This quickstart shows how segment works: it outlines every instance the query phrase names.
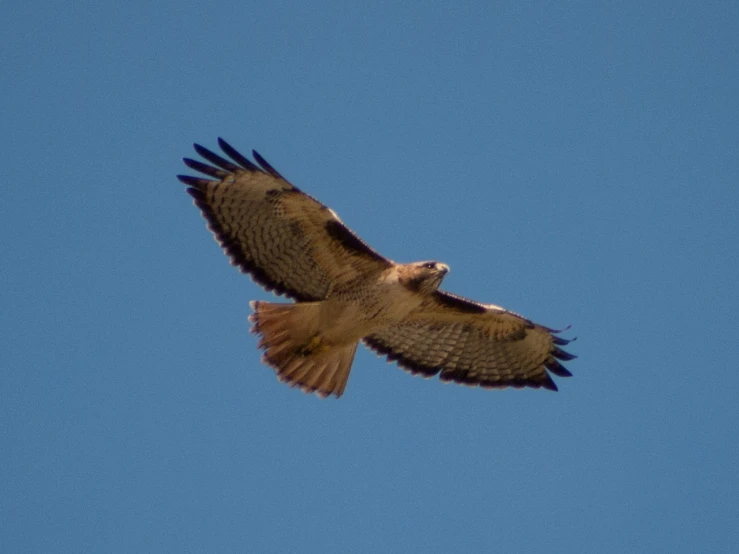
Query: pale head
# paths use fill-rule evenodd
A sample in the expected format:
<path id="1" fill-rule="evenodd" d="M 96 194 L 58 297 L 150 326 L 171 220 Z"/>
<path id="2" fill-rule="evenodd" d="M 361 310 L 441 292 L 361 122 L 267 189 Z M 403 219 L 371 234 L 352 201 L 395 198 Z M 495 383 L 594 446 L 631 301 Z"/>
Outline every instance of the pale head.
<path id="1" fill-rule="evenodd" d="M 423 293 L 430 293 L 438 289 L 445 275 L 450 271 L 449 266 L 443 263 L 435 261 L 421 261 L 403 265 L 400 269 L 399 274 L 399 280 L 403 285 L 412 290 Z"/>

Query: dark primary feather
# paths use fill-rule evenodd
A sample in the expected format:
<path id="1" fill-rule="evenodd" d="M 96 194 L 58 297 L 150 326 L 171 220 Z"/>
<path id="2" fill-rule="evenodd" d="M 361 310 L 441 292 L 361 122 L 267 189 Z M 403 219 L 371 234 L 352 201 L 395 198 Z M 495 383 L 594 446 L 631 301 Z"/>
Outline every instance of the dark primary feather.
<path id="1" fill-rule="evenodd" d="M 223 139 L 219 137 L 218 139 L 218 143 L 222 150 L 233 160 L 243 168 L 249 171 L 260 171 L 259 167 L 257 166 L 251 161 L 236 150 Z"/>
<path id="2" fill-rule="evenodd" d="M 221 157 L 204 147 L 196 143 L 193 146 L 197 153 L 201 155 L 201 156 L 215 165 L 225 170 L 229 173 L 236 173 L 242 168 Z"/>
<path id="3" fill-rule="evenodd" d="M 564 351 L 556 347 L 552 349 L 552 355 L 561 360 L 567 361 L 572 360 L 578 358 L 576 356 Z"/>
<path id="4" fill-rule="evenodd" d="M 572 373 L 561 365 L 558 361 L 553 358 L 551 358 L 544 363 L 544 364 L 547 369 L 556 375 L 562 377 L 571 377 Z"/>
<path id="5" fill-rule="evenodd" d="M 232 173 L 229 171 L 225 171 L 189 158 L 183 158 L 183 162 L 190 168 L 220 180 L 226 177 Z"/>
<path id="6" fill-rule="evenodd" d="M 264 170 L 268 173 L 274 177 L 278 179 L 284 179 L 281 174 L 274 169 L 256 150 L 253 150 L 252 153 L 255 159 Z"/>
<path id="7" fill-rule="evenodd" d="M 213 181 L 207 179 L 185 175 L 177 175 L 177 178 L 182 182 L 190 187 L 193 187 L 193 189 L 188 189 L 188 193 L 192 194 L 190 190 L 203 191 L 207 185 Z"/>

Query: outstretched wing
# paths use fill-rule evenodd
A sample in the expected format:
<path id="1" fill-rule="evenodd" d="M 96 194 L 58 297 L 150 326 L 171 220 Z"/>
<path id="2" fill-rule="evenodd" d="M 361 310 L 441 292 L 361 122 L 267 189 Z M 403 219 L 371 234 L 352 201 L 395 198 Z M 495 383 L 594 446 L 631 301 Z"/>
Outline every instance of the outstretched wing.
<path id="1" fill-rule="evenodd" d="M 571 376 L 570 372 L 561 365 L 558 360 L 570 360 L 576 357 L 558 348 L 571 342 L 556 336 L 558 332 L 536 324 L 518 315 L 497 306 L 481 304 L 438 290 L 423 305 L 419 311 L 412 314 L 404 321 L 363 339 L 366 345 L 412 373 L 430 377 L 439 373 L 442 380 L 484 387 L 542 387 L 556 391 L 557 387 L 547 372 L 563 377 Z"/>
<path id="2" fill-rule="evenodd" d="M 219 137 L 219 145 L 230 161 L 197 144 L 193 147 L 210 165 L 187 158 L 183 159 L 187 166 L 208 176 L 204 178 L 179 175 L 179 180 L 189 186 L 187 190 L 201 211 L 216 239 L 234 264 L 268 290 L 302 301 L 322 300 L 335 288 L 358 277 L 375 274 L 390 266 L 392 262 L 378 254 L 345 226 L 334 212 L 287 181 L 254 150 L 256 165 Z"/>

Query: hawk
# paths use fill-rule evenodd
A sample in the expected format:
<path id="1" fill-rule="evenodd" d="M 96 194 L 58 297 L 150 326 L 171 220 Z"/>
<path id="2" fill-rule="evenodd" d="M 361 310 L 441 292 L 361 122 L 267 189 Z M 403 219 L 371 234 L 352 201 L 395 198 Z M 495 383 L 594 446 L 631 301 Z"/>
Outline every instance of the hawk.
<path id="1" fill-rule="evenodd" d="M 279 380 L 322 397 L 343 395 L 359 341 L 411 373 L 484 388 L 528 387 L 558 390 L 550 374 L 566 378 L 572 375 L 559 361 L 576 358 L 560 348 L 571 341 L 558 336 L 559 331 L 544 327 L 501 307 L 469 300 L 438 288 L 450 267 L 434 260 L 399 264 L 379 254 L 349 229 L 332 210 L 291 184 L 254 150 L 252 162 L 219 137 L 218 144 L 229 160 L 195 143 L 195 151 L 212 165 L 184 157 L 184 164 L 208 178 L 179 175 L 221 247 L 239 269 L 269 291 L 294 299 L 294 303 L 250 302 L 252 332 L 260 336 L 258 345 L 263 351 L 262 361 L 274 369 Z"/>

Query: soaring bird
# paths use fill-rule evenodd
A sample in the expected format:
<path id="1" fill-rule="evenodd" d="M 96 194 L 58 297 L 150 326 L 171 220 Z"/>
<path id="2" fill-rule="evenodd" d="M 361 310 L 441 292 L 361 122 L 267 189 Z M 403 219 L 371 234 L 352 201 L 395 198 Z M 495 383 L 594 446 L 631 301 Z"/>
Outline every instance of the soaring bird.
<path id="1" fill-rule="evenodd" d="M 576 358 L 560 348 L 571 341 L 558 336 L 559 331 L 544 327 L 501 307 L 470 300 L 439 289 L 450 267 L 436 260 L 399 264 L 377 253 L 346 226 L 332 210 L 290 183 L 254 150 L 252 162 L 219 137 L 218 144 L 229 160 L 195 143 L 194 148 L 210 165 L 185 157 L 184 163 L 207 178 L 179 175 L 221 247 L 234 265 L 267 290 L 296 301 L 287 303 L 251 301 L 253 332 L 260 336 L 258 347 L 264 350 L 262 361 L 273 368 L 281 381 L 323 397 L 343 394 L 359 341 L 409 372 L 427 377 L 439 374 L 441 380 L 488 388 L 528 387 L 558 390 L 549 373 L 565 378 L 572 375 L 560 362 Z"/>

